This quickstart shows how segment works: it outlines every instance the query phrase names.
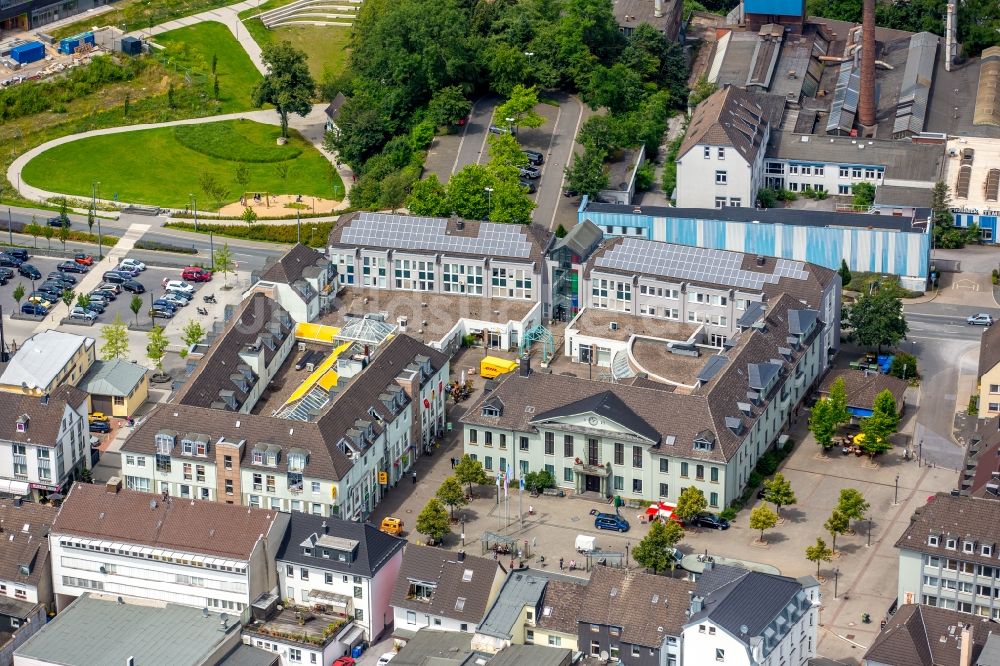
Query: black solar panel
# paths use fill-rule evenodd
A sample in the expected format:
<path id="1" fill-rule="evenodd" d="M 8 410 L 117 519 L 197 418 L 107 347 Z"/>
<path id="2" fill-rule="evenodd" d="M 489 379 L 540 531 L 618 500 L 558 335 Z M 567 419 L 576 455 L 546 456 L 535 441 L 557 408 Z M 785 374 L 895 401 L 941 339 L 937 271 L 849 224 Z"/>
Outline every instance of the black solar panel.
<path id="1" fill-rule="evenodd" d="M 1000 169 L 990 169 L 987 175 L 985 186 L 985 200 L 996 202 L 998 199 L 998 190 L 1000 190 Z"/>
<path id="2" fill-rule="evenodd" d="M 971 178 L 972 167 L 968 165 L 962 165 L 960 168 L 955 188 L 956 198 L 968 199 Z"/>

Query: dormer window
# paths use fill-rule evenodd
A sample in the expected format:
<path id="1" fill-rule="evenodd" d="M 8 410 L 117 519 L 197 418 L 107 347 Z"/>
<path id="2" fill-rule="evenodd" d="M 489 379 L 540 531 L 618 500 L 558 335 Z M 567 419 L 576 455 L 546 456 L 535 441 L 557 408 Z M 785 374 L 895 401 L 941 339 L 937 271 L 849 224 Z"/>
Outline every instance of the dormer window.
<path id="1" fill-rule="evenodd" d="M 23 433 L 27 431 L 28 425 L 30 418 L 27 414 L 22 414 L 16 421 L 16 432 Z"/>
<path id="2" fill-rule="evenodd" d="M 155 437 L 156 453 L 166 455 L 170 454 L 175 443 L 175 437 L 169 433 L 158 433 Z"/>
<path id="3" fill-rule="evenodd" d="M 482 415 L 486 417 L 500 417 L 500 409 L 493 405 L 484 405 L 482 409 Z"/>
<path id="4" fill-rule="evenodd" d="M 264 452 L 260 450 L 254 450 L 252 453 L 252 464 L 262 465 L 264 462 Z"/>
<path id="5" fill-rule="evenodd" d="M 693 448 L 697 451 L 710 451 L 714 449 L 715 438 L 714 434 L 709 431 L 703 431 L 697 435 L 693 441 Z"/>
<path id="6" fill-rule="evenodd" d="M 981 546 L 981 555 L 986 556 L 988 557 L 992 555 L 992 546 L 988 545 L 985 545 Z"/>
<path id="7" fill-rule="evenodd" d="M 934 547 L 940 546 L 939 545 L 939 537 L 935 535 L 932 535 L 928 537 L 928 545 Z"/>
<path id="8" fill-rule="evenodd" d="M 975 553 L 975 543 L 970 541 L 964 541 L 963 544 L 963 553 Z"/>
<path id="9" fill-rule="evenodd" d="M 953 538 L 950 538 L 946 540 L 945 548 L 952 550 L 955 550 L 957 546 L 957 540 Z"/>
<path id="10" fill-rule="evenodd" d="M 307 460 L 307 454 L 302 451 L 293 451 L 288 453 L 288 466 L 290 471 L 301 472 L 305 467 Z"/>
<path id="11" fill-rule="evenodd" d="M 310 547 L 305 547 L 303 550 L 304 555 L 308 556 L 312 556 L 314 550 Z"/>
<path id="12" fill-rule="evenodd" d="M 30 575 L 30 566 L 27 564 L 23 564 L 19 565 L 19 572 L 20 574 L 25 576 Z"/>
<path id="13" fill-rule="evenodd" d="M 268 451 L 265 455 L 265 465 L 275 467 L 278 463 L 278 453 L 275 451 Z"/>

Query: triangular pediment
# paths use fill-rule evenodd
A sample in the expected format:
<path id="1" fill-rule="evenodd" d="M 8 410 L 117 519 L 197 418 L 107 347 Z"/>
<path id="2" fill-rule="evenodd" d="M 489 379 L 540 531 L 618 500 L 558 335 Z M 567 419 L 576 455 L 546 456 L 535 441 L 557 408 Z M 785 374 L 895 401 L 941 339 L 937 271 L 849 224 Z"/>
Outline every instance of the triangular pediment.
<path id="1" fill-rule="evenodd" d="M 534 425 L 558 423 L 571 426 L 575 425 L 615 432 L 625 432 L 630 433 L 654 443 L 659 443 L 660 433 L 611 391 L 604 391 L 537 415 L 531 422 Z"/>

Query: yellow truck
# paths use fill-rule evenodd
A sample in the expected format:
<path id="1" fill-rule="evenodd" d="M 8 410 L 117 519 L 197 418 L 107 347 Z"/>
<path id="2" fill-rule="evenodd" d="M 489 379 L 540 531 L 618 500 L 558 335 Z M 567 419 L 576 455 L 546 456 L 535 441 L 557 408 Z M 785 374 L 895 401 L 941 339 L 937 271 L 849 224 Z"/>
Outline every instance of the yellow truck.
<path id="1" fill-rule="evenodd" d="M 518 362 L 513 360 L 507 360 L 495 357 L 486 356 L 482 359 L 480 365 L 480 374 L 483 378 L 492 379 L 504 374 L 514 371 L 518 366 Z"/>

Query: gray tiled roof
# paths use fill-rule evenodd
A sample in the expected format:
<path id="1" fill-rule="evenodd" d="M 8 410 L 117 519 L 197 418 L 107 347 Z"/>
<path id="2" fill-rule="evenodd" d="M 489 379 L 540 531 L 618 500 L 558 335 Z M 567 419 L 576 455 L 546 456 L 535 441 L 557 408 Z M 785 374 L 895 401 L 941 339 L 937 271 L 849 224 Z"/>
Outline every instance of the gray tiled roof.
<path id="1" fill-rule="evenodd" d="M 49 575 L 49 546 L 47 537 L 58 511 L 55 507 L 26 501 L 19 506 L 6 499 L 0 505 L 0 524 L 7 526 L 7 530 L 0 540 L 0 580 L 23 583 L 28 585 L 37 586 L 43 574 Z M 25 564 L 30 568 L 27 575 L 23 574 L 19 568 Z"/>
<path id="2" fill-rule="evenodd" d="M 580 607 L 586 594 L 585 586 L 587 582 L 584 578 L 573 581 L 562 579 L 550 581 L 546 586 L 542 601 L 542 608 L 536 619 L 536 624 L 539 628 L 573 635 L 577 635 L 577 619 Z"/>
<path id="3" fill-rule="evenodd" d="M 814 310 L 803 310 L 790 311 L 788 320 L 789 326 L 789 333 L 792 335 L 801 335 L 808 331 L 816 322 L 818 318 L 818 312 Z"/>
<path id="4" fill-rule="evenodd" d="M 694 110 L 684 140 L 678 153 L 678 158 L 683 158 L 686 153 L 697 145 L 726 146 L 735 148 L 748 163 L 754 163 L 758 153 L 765 148 L 764 138 L 769 126 L 776 126 L 780 122 L 785 103 L 784 98 L 745 90 L 731 86 L 715 92 Z"/>
<path id="5" fill-rule="evenodd" d="M 477 629 L 477 633 L 501 639 L 511 639 L 514 629 L 525 607 L 536 608 L 543 596 L 548 582 L 547 578 L 525 570 L 514 570 L 508 575 L 502 588 Z"/>
<path id="6" fill-rule="evenodd" d="M 563 417 L 592 413 L 616 422 L 648 440 L 655 443 L 660 442 L 660 433 L 652 426 L 636 413 L 617 395 L 612 391 L 608 390 L 538 414 L 537 413 L 532 422 L 539 423 Z M 495 395 L 489 399 L 496 399 Z"/>
<path id="7" fill-rule="evenodd" d="M 497 572 L 503 570 L 495 560 L 466 555 L 464 561 L 458 561 L 456 553 L 410 543 L 404 551 L 403 562 L 390 602 L 392 606 L 444 617 L 476 625 L 482 620 L 490 600 L 491 591 Z M 412 581 L 432 583 L 436 588 L 429 602 L 406 599 Z M 457 610 L 456 603 L 460 597 L 465 600 L 461 610 Z M 469 580 L 463 580 L 466 571 L 472 572 Z"/>
<path id="8" fill-rule="evenodd" d="M 589 221 L 585 220 L 576 225 L 562 239 L 556 239 L 552 247 L 552 251 L 566 247 L 582 260 L 586 260 L 590 252 L 603 238 L 603 232 L 600 227 Z"/>
<path id="9" fill-rule="evenodd" d="M 0 437 L 6 440 L 26 444 L 52 446 L 56 443 L 67 404 L 76 411 L 87 399 L 88 395 L 74 386 L 64 385 L 59 387 L 50 394 L 47 400 L 41 397 L 0 391 Z M 27 427 L 22 433 L 17 430 L 17 420 L 24 415 L 28 417 Z"/>
<path id="10" fill-rule="evenodd" d="M 693 582 L 631 570 L 623 570 L 600 565 L 595 567 L 581 604 L 578 619 L 583 624 L 613 625 L 622 627 L 621 641 L 625 643 L 657 648 L 665 636 L 680 636 L 688 608 L 689 594 L 694 588 Z"/>
<path id="11" fill-rule="evenodd" d="M 982 377 L 986 373 L 993 369 L 1000 361 L 1000 326 L 988 326 L 982 333 L 980 346 L 977 379 Z"/>
<path id="12" fill-rule="evenodd" d="M 290 517 L 290 522 L 276 556 L 277 562 L 291 562 L 316 568 L 372 578 L 406 544 L 406 540 L 386 534 L 370 523 L 358 523 L 333 517 L 327 518 L 293 511 Z M 305 555 L 301 544 L 314 535 L 321 537 L 323 534 L 357 542 L 357 549 L 354 561 L 344 562 L 333 558 Z"/>
<path id="13" fill-rule="evenodd" d="M 721 565 L 704 572 L 699 578 L 695 593 L 704 599 L 703 611 L 691 615 L 688 624 L 694 624 L 708 617 L 738 640 L 748 643 L 750 638 L 760 636 L 763 631 L 788 604 L 793 601 L 802 589 L 802 584 L 795 579 Z"/>
<path id="14" fill-rule="evenodd" d="M 315 266 L 320 262 L 327 261 L 321 253 L 301 243 L 297 243 L 259 276 L 261 280 L 291 285 L 304 277 L 303 273 L 307 268 Z"/>
<path id="15" fill-rule="evenodd" d="M 145 376 L 147 369 L 135 363 L 122 359 L 115 359 L 110 361 L 95 361 L 91 368 L 78 385 L 81 390 L 94 395 L 128 397 L 142 381 Z"/>
<path id="16" fill-rule="evenodd" d="M 964 560 L 991 566 L 997 566 L 997 556 L 984 556 L 977 547 L 972 553 L 962 552 L 962 540 L 968 540 L 983 544 L 1000 543 L 1000 501 L 977 497 L 953 496 L 949 493 L 937 493 L 914 512 L 907 527 L 895 544 L 898 548 L 947 557 L 956 557 L 956 552 Z M 956 549 L 948 550 L 945 545 L 949 536 L 957 540 Z M 930 546 L 927 538 L 933 534 L 939 537 L 937 546 Z"/>

